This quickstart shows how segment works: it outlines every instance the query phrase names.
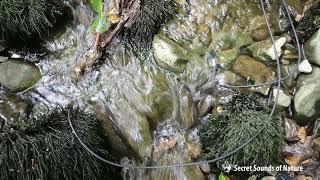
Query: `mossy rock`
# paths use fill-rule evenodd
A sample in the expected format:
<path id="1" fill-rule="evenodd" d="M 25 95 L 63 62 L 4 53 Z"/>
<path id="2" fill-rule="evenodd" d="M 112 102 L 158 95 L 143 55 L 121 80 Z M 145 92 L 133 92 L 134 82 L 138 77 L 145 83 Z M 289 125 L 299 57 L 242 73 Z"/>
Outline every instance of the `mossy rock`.
<path id="1" fill-rule="evenodd" d="M 84 149 L 74 137 L 68 123 L 68 115 L 69 113 L 67 109 L 58 109 L 47 115 L 41 115 L 36 118 L 30 117 L 21 121 L 17 121 L 9 126 L 4 126 L 0 134 L 0 179 L 4 180 L 27 179 L 63 179 L 68 180 L 79 179 L 111 179 L 118 176 L 117 171 L 112 167 L 102 163 Z M 101 156 L 110 159 L 97 125 L 94 115 L 85 113 L 78 109 L 71 109 L 70 114 L 74 127 L 83 141 L 92 149 Z"/>
<path id="2" fill-rule="evenodd" d="M 121 35 L 122 39 L 126 44 L 132 48 L 135 53 L 137 51 L 142 52 L 146 52 L 151 49 L 152 41 L 154 36 L 159 30 L 162 24 L 166 21 L 170 19 L 173 15 L 175 11 L 174 0 L 147 0 L 145 1 L 141 1 L 141 7 L 138 20 L 130 27 L 125 28 Z"/>
<path id="3" fill-rule="evenodd" d="M 275 115 L 269 118 L 270 110 L 264 106 L 261 99 L 258 96 L 254 95 L 239 94 L 229 103 L 223 107 L 224 111 L 212 115 L 206 123 L 202 124 L 199 134 L 202 142 L 205 159 L 213 159 L 231 152 L 245 143 L 252 137 L 262 128 L 265 128 L 252 141 L 243 148 L 230 156 L 217 162 L 216 164 L 220 169 L 226 161 L 232 165 L 245 166 L 251 165 L 266 166 L 280 164 L 282 145 L 283 147 L 283 139 L 281 123 L 279 116 Z"/>
<path id="4" fill-rule="evenodd" d="M 0 0 L 0 34 L 1 42 L 9 46 L 22 48 L 27 47 L 33 48 L 35 46 L 40 47 L 40 41 L 48 36 L 51 32 L 55 31 L 60 28 L 59 26 L 66 23 L 68 19 L 72 19 L 71 10 L 64 5 L 62 0 Z M 59 20 L 63 18 L 63 20 Z"/>

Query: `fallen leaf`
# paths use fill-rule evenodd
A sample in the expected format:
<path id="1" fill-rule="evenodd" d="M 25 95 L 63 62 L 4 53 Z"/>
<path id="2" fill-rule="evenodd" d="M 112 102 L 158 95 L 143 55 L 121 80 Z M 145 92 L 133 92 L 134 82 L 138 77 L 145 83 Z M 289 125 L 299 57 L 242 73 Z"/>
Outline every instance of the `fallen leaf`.
<path id="1" fill-rule="evenodd" d="M 304 143 L 306 139 L 307 135 L 306 129 L 303 127 L 302 127 L 298 130 L 298 134 L 299 142 Z"/>
<path id="2" fill-rule="evenodd" d="M 287 156 L 285 159 L 285 161 L 288 165 L 293 166 L 298 166 L 300 164 L 301 158 L 299 155 L 289 155 L 291 156 Z"/>

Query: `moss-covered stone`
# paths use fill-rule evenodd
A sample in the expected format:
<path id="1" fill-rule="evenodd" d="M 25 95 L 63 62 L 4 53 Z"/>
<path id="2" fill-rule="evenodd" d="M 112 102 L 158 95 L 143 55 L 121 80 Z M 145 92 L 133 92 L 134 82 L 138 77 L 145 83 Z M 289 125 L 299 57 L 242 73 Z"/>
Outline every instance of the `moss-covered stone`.
<path id="1" fill-rule="evenodd" d="M 106 165 L 86 151 L 74 137 L 68 122 L 69 113 L 67 109 L 63 109 L 54 111 L 48 115 L 42 115 L 37 118 L 32 117 L 24 119 L 24 121 L 17 121 L 13 124 L 9 126 L 5 126 L 0 132 L 0 179 L 4 180 L 13 179 L 64 179 L 68 180 L 75 179 L 111 179 L 118 176 L 112 167 Z M 75 129 L 85 144 L 101 156 L 110 159 L 100 133 L 94 116 L 77 109 L 70 110 L 70 115 Z"/>
<path id="2" fill-rule="evenodd" d="M 38 36 L 43 36 L 47 31 L 48 33 L 48 28 L 53 26 L 56 21 L 56 17 L 61 13 L 63 8 L 62 1 L 56 0 L 1 0 L 0 5 L 0 32 L 1 40 L 10 41 L 10 40 L 23 39 L 25 40 L 31 37 Z"/>
<path id="3" fill-rule="evenodd" d="M 147 0 L 145 1 L 141 1 L 141 7 L 138 20 L 134 23 L 132 27 L 125 28 L 122 34 L 122 39 L 130 46 L 135 50 L 142 51 L 142 52 L 150 50 L 152 41 L 154 36 L 159 30 L 161 26 L 166 20 L 170 19 L 174 13 L 174 5 L 172 0 Z"/>
<path id="4" fill-rule="evenodd" d="M 214 159 L 230 152 L 234 150 L 248 141 L 252 137 L 262 128 L 264 128 L 261 133 L 248 144 L 246 146 L 230 156 L 217 162 L 218 167 L 222 167 L 223 163 L 227 162 L 233 165 L 243 166 L 254 165 L 262 166 L 269 165 L 275 165 L 279 163 L 281 154 L 283 139 L 282 134 L 282 130 L 279 116 L 275 115 L 269 118 L 270 110 L 266 108 L 258 96 L 252 95 L 239 94 L 229 103 L 223 107 L 223 111 L 212 115 L 208 121 L 202 125 L 200 131 L 199 131 L 202 144 L 203 144 L 204 156 L 207 159 Z"/>

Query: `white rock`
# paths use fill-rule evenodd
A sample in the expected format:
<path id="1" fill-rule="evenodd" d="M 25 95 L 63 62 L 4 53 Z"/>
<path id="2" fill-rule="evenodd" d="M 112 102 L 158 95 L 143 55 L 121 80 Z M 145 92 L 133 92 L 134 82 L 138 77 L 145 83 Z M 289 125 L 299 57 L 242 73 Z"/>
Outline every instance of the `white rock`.
<path id="1" fill-rule="evenodd" d="M 299 64 L 298 68 L 299 72 L 306 73 L 311 73 L 312 71 L 312 67 L 308 60 L 306 59 L 304 60 Z"/>
<path id="2" fill-rule="evenodd" d="M 320 65 L 320 42 L 319 44 L 320 38 L 320 30 L 318 30 L 304 45 L 304 47 L 305 53 L 308 58 L 310 62 L 315 64 Z"/>
<path id="3" fill-rule="evenodd" d="M 272 44 L 271 48 L 268 49 L 266 53 L 270 56 L 272 60 L 275 60 L 281 56 L 281 47 L 285 44 L 286 40 L 286 38 L 285 37 L 281 37 L 281 38 L 275 41 L 275 47 L 277 54 L 277 56 L 276 56 L 273 45 Z"/>
<path id="4" fill-rule="evenodd" d="M 260 179 L 262 180 L 276 180 L 276 177 L 272 176 L 266 176 L 262 178 Z"/>
<path id="5" fill-rule="evenodd" d="M 281 90 L 279 90 L 279 95 L 277 105 L 284 107 L 289 107 L 291 103 L 291 97 L 287 95 Z M 274 90 L 273 88 L 273 97 L 275 101 L 276 98 L 278 89 L 277 91 L 276 87 Z"/>
<path id="6" fill-rule="evenodd" d="M 18 58 L 23 58 L 23 56 L 19 54 L 13 53 L 11 56 L 11 58 L 15 58 L 13 59 Z"/>

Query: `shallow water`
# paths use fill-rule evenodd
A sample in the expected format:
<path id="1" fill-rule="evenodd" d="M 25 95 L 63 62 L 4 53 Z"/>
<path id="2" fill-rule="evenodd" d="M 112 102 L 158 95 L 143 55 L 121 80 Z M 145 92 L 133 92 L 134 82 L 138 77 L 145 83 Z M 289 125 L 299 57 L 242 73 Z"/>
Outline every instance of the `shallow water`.
<path id="1" fill-rule="evenodd" d="M 210 53 L 216 47 L 221 48 L 223 44 L 212 45 L 211 41 L 215 39 L 220 31 L 228 32 L 233 31 L 232 35 L 237 42 L 237 33 L 244 29 L 250 29 L 253 25 L 249 23 L 257 14 L 262 15 L 258 5 L 252 1 L 238 0 L 226 1 L 190 0 L 190 4 L 182 6 L 174 19 L 165 24 L 160 33 L 175 41 L 182 47 L 191 50 L 192 60 L 185 64 L 185 68 L 182 72 L 176 73 L 165 70 L 158 66 L 152 52 L 144 57 L 136 57 L 117 39 L 107 48 L 103 61 L 97 63 L 79 79 L 75 79 L 73 72 L 75 65 L 92 46 L 93 40 L 92 34 L 88 30 L 88 22 L 91 22 L 93 16 L 85 6 L 79 6 L 74 9 L 75 22 L 67 27 L 67 30 L 45 45 L 50 52 L 37 64 L 44 76 L 36 87 L 19 95 L 24 98 L 30 100 L 34 106 L 32 111 L 33 115 L 48 113 L 55 108 L 60 106 L 64 107 L 70 104 L 90 112 L 96 113 L 98 119 L 105 132 L 110 143 L 119 158 L 127 156 L 131 159 L 136 159 L 136 164 L 142 161 L 142 164 L 157 165 L 175 164 L 191 162 L 200 158 L 201 146 L 196 132 L 200 117 L 195 104 L 208 94 L 214 92 L 213 96 L 218 98 L 217 102 L 223 104 L 229 100 L 233 92 L 225 88 L 214 86 L 218 82 L 216 70 L 210 61 L 215 61 L 214 55 L 210 58 Z M 205 179 L 198 165 L 190 168 L 179 168 L 138 172 L 129 172 L 129 179 L 146 179 L 152 177 L 156 179 Z M 224 25 L 230 23 L 229 29 L 223 29 Z"/>

